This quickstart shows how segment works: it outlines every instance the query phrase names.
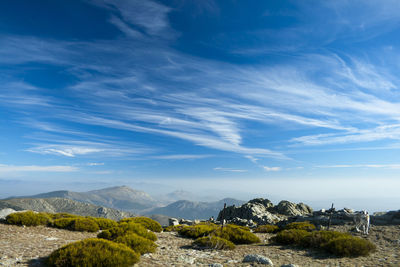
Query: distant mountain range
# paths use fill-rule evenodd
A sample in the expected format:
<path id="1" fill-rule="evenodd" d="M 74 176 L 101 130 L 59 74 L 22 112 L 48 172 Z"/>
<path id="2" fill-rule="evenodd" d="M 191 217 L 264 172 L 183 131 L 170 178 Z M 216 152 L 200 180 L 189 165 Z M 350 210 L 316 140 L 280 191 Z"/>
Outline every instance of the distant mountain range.
<path id="1" fill-rule="evenodd" d="M 180 190 L 161 196 L 156 200 L 144 191 L 135 190 L 127 186 L 118 186 L 103 189 L 84 192 L 76 192 L 63 190 L 22 197 L 13 197 L 2 201 L 7 203 L 8 207 L 13 208 L 13 205 L 18 208 L 35 210 L 39 211 L 60 212 L 60 210 L 77 214 L 77 212 L 84 213 L 84 206 L 78 204 L 74 202 L 91 204 L 92 206 L 85 206 L 91 211 L 88 213 L 93 213 L 93 205 L 114 209 L 137 214 L 142 214 L 156 218 L 165 225 L 167 221 L 167 217 L 171 217 L 189 219 L 207 219 L 213 216 L 216 218 L 219 212 L 223 207 L 225 202 L 228 206 L 233 205 L 240 206 L 244 201 L 228 198 L 219 201 L 211 202 L 206 202 L 192 201 L 200 198 L 189 192 Z M 72 212 L 75 208 L 79 210 L 76 212 Z M 55 199 L 63 199 L 66 201 L 57 200 Z M 2 206 L 0 201 L 0 209 Z M 89 214 L 84 214 L 87 215 L 94 216 Z"/>
<path id="2" fill-rule="evenodd" d="M 155 214 L 166 215 L 171 217 L 189 219 L 209 219 L 212 215 L 216 219 L 220 210 L 223 209 L 225 202 L 229 206 L 234 205 L 239 206 L 246 202 L 230 198 L 226 198 L 219 201 L 213 202 L 197 202 L 185 200 L 180 200 L 172 203 L 164 207 L 156 208 L 150 210 L 145 213 L 148 214 Z"/>
<path id="3" fill-rule="evenodd" d="M 115 220 L 119 220 L 127 217 L 131 217 L 136 216 L 132 213 L 118 210 L 112 208 L 108 208 L 64 198 L 12 198 L 14 199 L 0 200 L 0 209 L 7 208 L 11 208 L 15 210 L 32 210 L 40 212 L 60 213 L 64 212 L 84 216 L 88 216 L 109 218 Z"/>
<path id="4" fill-rule="evenodd" d="M 159 206 L 158 202 L 145 192 L 132 189 L 126 186 L 116 186 L 118 187 L 113 187 L 85 192 L 61 191 L 56 191 L 34 195 L 33 196 L 17 197 L 20 198 L 63 198 L 96 205 L 132 212 L 136 213 L 142 210 L 152 208 Z"/>

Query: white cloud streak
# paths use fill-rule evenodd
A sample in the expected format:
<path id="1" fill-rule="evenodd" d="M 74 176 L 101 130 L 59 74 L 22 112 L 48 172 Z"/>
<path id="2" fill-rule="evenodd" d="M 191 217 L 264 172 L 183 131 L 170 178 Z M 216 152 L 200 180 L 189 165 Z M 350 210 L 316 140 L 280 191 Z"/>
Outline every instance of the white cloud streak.
<path id="1" fill-rule="evenodd" d="M 38 62 L 65 67 L 68 73 L 78 78 L 76 84 L 62 89 L 73 101 L 47 98 L 43 92 L 36 91 L 27 84 L 16 84 L 27 89 L 12 93 L 17 81 L 1 86 L 0 100 L 23 113 L 27 110 L 43 120 L 56 120 L 88 126 L 94 126 L 175 138 L 208 148 L 243 154 L 256 164 L 258 157 L 289 158 L 268 142 L 254 143 L 252 137 L 266 135 L 275 130 L 289 130 L 295 135 L 280 141 L 280 148 L 289 149 L 293 145 L 322 145 L 367 142 L 399 139 L 400 99 L 393 96 L 400 83 L 394 74 L 385 68 L 385 64 L 374 64 L 360 57 L 339 56 L 331 53 L 303 55 L 300 60 L 294 59 L 289 63 L 266 66 L 250 67 L 244 64 L 239 67 L 233 64 L 192 57 L 169 48 L 165 43 L 153 43 L 153 38 L 174 35 L 168 20 L 170 8 L 152 1 L 136 1 L 94 1 L 97 5 L 111 10 L 110 23 L 118 27 L 127 37 L 119 40 L 90 42 L 61 42 L 36 38 L 10 37 L 0 39 L 0 62 L 10 64 Z M 98 154 L 121 155 L 132 152 L 110 145 L 47 142 L 28 148 L 30 152 L 70 157 L 85 156 Z M 324 129 L 324 134 L 299 135 L 295 130 L 317 130 Z M 30 124 L 32 128 L 54 132 L 56 128 L 47 127 L 44 122 L 38 125 Z M 44 106 L 41 114 L 27 104 Z M 73 129 L 59 134 L 75 135 L 80 131 Z"/>
<path id="2" fill-rule="evenodd" d="M 394 169 L 400 169 L 400 164 L 339 164 L 337 165 L 324 165 L 318 166 L 316 167 L 323 168 L 371 168 Z"/>
<path id="3" fill-rule="evenodd" d="M 152 158 L 156 159 L 171 160 L 184 160 L 201 159 L 208 158 L 214 156 L 212 155 L 207 155 L 189 154 L 177 154 L 175 155 L 165 155 L 153 156 Z"/>
<path id="4" fill-rule="evenodd" d="M 56 165 L 54 166 L 42 166 L 34 165 L 24 166 L 20 166 L 8 165 L 0 164 L 0 172 L 12 173 L 13 172 L 75 172 L 79 170 L 77 167 L 71 166 L 60 166 Z"/>
<path id="5" fill-rule="evenodd" d="M 247 172 L 247 170 L 239 169 L 230 168 L 216 167 L 217 168 L 213 168 L 213 170 L 218 171 L 229 172 L 240 173 Z"/>
<path id="6" fill-rule="evenodd" d="M 274 166 L 276 167 L 263 166 L 263 169 L 268 172 L 275 172 L 280 171 L 283 169 L 280 167 Z"/>

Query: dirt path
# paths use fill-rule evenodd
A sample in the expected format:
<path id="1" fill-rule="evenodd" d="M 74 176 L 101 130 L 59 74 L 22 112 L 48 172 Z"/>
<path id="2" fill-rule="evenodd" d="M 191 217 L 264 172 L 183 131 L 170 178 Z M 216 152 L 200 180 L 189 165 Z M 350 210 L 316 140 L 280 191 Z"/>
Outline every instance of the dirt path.
<path id="1" fill-rule="evenodd" d="M 302 267 L 307 266 L 342 266 L 374 266 L 400 266 L 400 226 L 373 226 L 368 239 L 375 243 L 378 248 L 376 252 L 367 257 L 351 258 L 335 258 L 319 252 L 302 250 L 274 245 L 269 243 L 270 234 L 258 234 L 264 244 L 237 246 L 235 250 L 229 251 L 195 250 L 190 246 L 192 240 L 180 237 L 173 233 L 159 233 L 157 243 L 159 247 L 155 253 L 143 255 L 137 267 L 158 266 L 208 266 L 217 262 L 225 266 L 252 266 L 247 263 L 241 263 L 246 254 L 257 254 L 265 256 L 271 259 L 275 266 L 292 263 Z M 22 227 L 0 224 L 0 266 L 41 266 L 40 258 L 48 256 L 54 250 L 67 243 L 95 236 L 97 234 L 74 232 L 44 227 Z M 342 226 L 335 229 L 346 232 L 350 227 Z"/>

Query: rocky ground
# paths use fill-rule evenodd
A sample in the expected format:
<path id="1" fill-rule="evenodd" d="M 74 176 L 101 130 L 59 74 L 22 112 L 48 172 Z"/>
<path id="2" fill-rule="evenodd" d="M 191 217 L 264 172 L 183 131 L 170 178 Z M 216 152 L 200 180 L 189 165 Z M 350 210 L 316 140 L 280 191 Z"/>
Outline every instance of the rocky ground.
<path id="1" fill-rule="evenodd" d="M 158 247 L 156 253 L 143 255 L 137 267 L 158 266 L 207 266 L 218 263 L 224 266 L 257 266 L 241 262 L 246 254 L 257 254 L 265 256 L 272 260 L 275 266 L 280 266 L 284 264 L 294 264 L 301 266 L 400 266 L 400 225 L 395 226 L 372 226 L 368 239 L 375 243 L 378 248 L 376 252 L 367 257 L 351 258 L 336 258 L 316 251 L 299 249 L 275 245 L 270 242 L 271 234 L 257 234 L 264 243 L 255 245 L 242 245 L 231 251 L 196 250 L 190 247 L 192 240 L 180 237 L 173 233 L 158 233 Z M 42 266 L 42 258 L 47 256 L 54 250 L 67 243 L 97 235 L 92 233 L 82 233 L 43 227 L 22 227 L 0 224 L 0 265 L 7 266 Z M 348 231 L 352 226 L 338 226 L 334 229 L 341 231 Z"/>

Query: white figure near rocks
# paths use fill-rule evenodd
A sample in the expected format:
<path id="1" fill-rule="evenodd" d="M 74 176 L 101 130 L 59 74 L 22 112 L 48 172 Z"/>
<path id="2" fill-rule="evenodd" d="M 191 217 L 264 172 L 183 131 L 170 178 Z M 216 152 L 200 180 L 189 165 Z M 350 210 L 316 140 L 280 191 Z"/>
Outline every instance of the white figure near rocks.
<path id="1" fill-rule="evenodd" d="M 352 217 L 355 224 L 355 227 L 357 232 L 361 232 L 366 235 L 368 235 L 370 226 L 370 217 L 367 211 L 365 210 L 353 213 L 349 213 L 345 208 L 344 210 L 347 215 L 348 216 Z M 361 227 L 361 231 L 360 229 Z"/>
<path id="2" fill-rule="evenodd" d="M 365 210 L 359 213 L 356 213 L 356 215 L 354 218 L 354 219 L 356 226 L 356 230 L 357 232 L 361 232 L 361 230 L 358 228 L 362 227 L 362 231 L 364 235 L 365 234 L 368 235 L 370 224 L 370 217 L 367 211 Z"/>

